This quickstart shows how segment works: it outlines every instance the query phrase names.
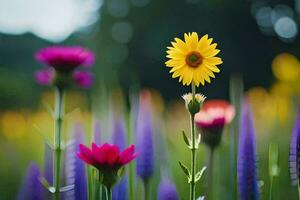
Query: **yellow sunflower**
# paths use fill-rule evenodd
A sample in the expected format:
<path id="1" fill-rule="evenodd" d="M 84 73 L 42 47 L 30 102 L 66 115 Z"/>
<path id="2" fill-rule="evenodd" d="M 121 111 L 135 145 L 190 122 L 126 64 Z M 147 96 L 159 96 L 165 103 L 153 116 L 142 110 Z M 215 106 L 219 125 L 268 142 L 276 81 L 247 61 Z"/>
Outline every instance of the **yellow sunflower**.
<path id="1" fill-rule="evenodd" d="M 210 83 L 211 82 L 210 78 L 215 78 L 214 72 L 215 73 L 221 72 L 220 71 L 217 66 L 218 65 L 223 63 L 222 59 L 215 56 L 221 51 L 218 49 L 216 49 L 218 43 L 212 43 L 212 38 L 208 38 L 208 35 L 204 35 L 199 41 L 198 35 L 195 31 L 191 33 L 184 33 L 184 41 L 178 38 L 175 38 L 175 42 L 171 42 L 172 47 L 168 47 L 167 54 L 169 55 L 165 56 L 170 59 L 165 63 L 167 67 L 171 67 L 170 73 L 173 73 L 172 78 L 179 77 L 179 82 L 182 81 L 183 85 L 189 85 L 193 82 L 197 87 L 201 83 L 203 86 L 206 82 Z"/>

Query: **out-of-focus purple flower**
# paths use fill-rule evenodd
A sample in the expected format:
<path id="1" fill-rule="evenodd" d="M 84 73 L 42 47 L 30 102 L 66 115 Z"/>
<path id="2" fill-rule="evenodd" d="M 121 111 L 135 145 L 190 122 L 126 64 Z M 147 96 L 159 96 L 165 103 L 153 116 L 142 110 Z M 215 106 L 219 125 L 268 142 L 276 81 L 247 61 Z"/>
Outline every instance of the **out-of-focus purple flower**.
<path id="1" fill-rule="evenodd" d="M 91 73 L 82 71 L 75 71 L 73 74 L 73 78 L 76 84 L 79 86 L 84 88 L 88 88 L 92 86 L 93 81 L 93 77 Z"/>
<path id="2" fill-rule="evenodd" d="M 290 169 L 290 173 L 292 185 L 297 185 L 298 181 L 297 163 L 297 142 L 300 137 L 300 109 L 299 107 L 298 114 L 297 119 L 296 119 L 293 130 L 290 145 L 290 155 L 289 159 Z"/>
<path id="3" fill-rule="evenodd" d="M 93 125 L 93 139 L 94 143 L 96 143 L 98 145 L 102 144 L 101 143 L 101 128 L 100 121 L 98 120 L 96 120 Z"/>
<path id="4" fill-rule="evenodd" d="M 126 143 L 125 130 L 124 123 L 122 119 L 116 119 L 114 123 L 112 138 L 113 144 L 119 147 L 121 151 L 125 149 L 126 147 Z M 113 192 L 112 196 L 113 200 L 126 200 L 127 198 L 127 174 L 125 174 L 121 179 L 119 183 L 118 182 L 114 188 L 113 187 Z"/>
<path id="5" fill-rule="evenodd" d="M 95 57 L 93 53 L 89 50 L 81 47 L 54 46 L 50 47 L 48 47 L 41 49 L 37 52 L 35 56 L 36 60 L 48 66 L 48 67 L 52 67 L 56 69 L 57 71 L 61 71 L 66 72 L 71 71 L 80 66 L 89 66 L 93 64 Z"/>
<path id="6" fill-rule="evenodd" d="M 160 200 L 177 200 L 179 199 L 178 196 L 175 185 L 169 180 L 164 178 L 163 178 L 160 183 L 158 187 L 157 199 Z"/>
<path id="7" fill-rule="evenodd" d="M 51 148 L 47 145 L 45 145 L 44 162 L 44 177 L 50 185 L 53 185 L 53 153 Z M 44 199 L 52 199 L 52 195 L 48 190 L 44 189 Z"/>
<path id="8" fill-rule="evenodd" d="M 53 69 L 49 68 L 50 69 L 39 70 L 35 72 L 35 78 L 37 83 L 41 85 L 50 85 L 52 84 L 54 80 L 55 72 Z"/>
<path id="9" fill-rule="evenodd" d="M 255 200 L 259 199 L 259 195 L 257 179 L 256 156 L 256 149 L 255 134 L 252 114 L 249 106 L 246 101 L 243 105 L 242 110 L 240 122 L 240 133 L 239 137 L 238 156 L 238 161 L 237 165 L 240 197 L 241 200 Z"/>
<path id="10" fill-rule="evenodd" d="M 126 149 L 126 140 L 125 136 L 126 136 L 125 130 L 124 123 L 121 119 L 117 119 L 116 121 L 115 119 L 113 130 L 112 138 L 113 144 L 117 145 L 120 149 L 120 150 L 124 150 L 125 147 Z"/>
<path id="11" fill-rule="evenodd" d="M 76 155 L 76 152 L 80 151 L 79 150 L 79 144 L 80 144 L 84 142 L 84 132 L 83 128 L 81 124 L 76 124 L 74 129 L 74 133 L 73 138 L 75 139 L 74 143 L 67 148 L 66 153 L 65 169 L 66 179 L 66 185 L 70 185 L 74 184 L 74 189 L 69 191 L 65 192 L 65 200 L 86 200 L 87 198 L 87 189 L 86 172 L 84 164 Z"/>
<path id="12" fill-rule="evenodd" d="M 27 174 L 23 181 L 22 185 L 19 191 L 17 198 L 17 200 L 43 200 L 43 187 L 40 182 L 39 180 L 40 172 L 38 167 L 35 163 L 31 163 L 29 167 L 28 166 Z"/>
<path id="13" fill-rule="evenodd" d="M 137 175 L 144 181 L 146 181 L 152 176 L 153 172 L 154 165 L 153 150 L 153 128 L 151 110 L 151 102 L 150 93 L 146 91 L 142 91 L 140 95 L 140 100 L 139 111 L 137 121 L 136 135 L 137 139 L 136 143 L 137 145 L 137 151 L 139 155 L 137 158 L 137 166 L 136 164 Z"/>

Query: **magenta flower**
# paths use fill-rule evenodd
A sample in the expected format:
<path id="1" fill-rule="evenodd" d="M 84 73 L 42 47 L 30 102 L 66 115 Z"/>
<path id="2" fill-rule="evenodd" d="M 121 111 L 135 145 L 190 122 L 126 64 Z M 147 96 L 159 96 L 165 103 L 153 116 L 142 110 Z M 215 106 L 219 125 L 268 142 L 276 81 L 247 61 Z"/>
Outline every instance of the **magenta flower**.
<path id="1" fill-rule="evenodd" d="M 93 77 L 91 73 L 87 72 L 74 70 L 81 66 L 89 66 L 93 63 L 95 58 L 93 53 L 85 48 L 79 47 L 53 46 L 44 48 L 38 51 L 35 56 L 36 60 L 46 65 L 47 68 L 36 72 L 35 76 L 38 84 L 43 85 L 53 85 L 62 88 L 67 87 L 73 83 L 74 83 L 84 88 L 91 88 L 93 81 Z"/>
<path id="2" fill-rule="evenodd" d="M 35 78 L 37 83 L 41 85 L 51 85 L 53 82 L 55 74 L 55 71 L 54 70 L 49 68 L 50 69 L 39 70 L 35 72 Z"/>
<path id="3" fill-rule="evenodd" d="M 73 74 L 73 78 L 76 84 L 80 86 L 80 87 L 87 88 L 91 87 L 93 82 L 93 77 L 91 73 L 82 71 L 75 71 Z"/>
<path id="4" fill-rule="evenodd" d="M 102 182 L 106 187 L 111 188 L 117 181 L 121 177 L 118 177 L 118 172 L 122 167 L 130 162 L 138 156 L 135 152 L 135 146 L 133 145 L 130 146 L 121 153 L 118 146 L 106 143 L 101 146 L 97 146 L 94 142 L 91 149 L 81 144 L 79 146 L 79 152 L 77 153 L 78 157 L 86 163 L 93 166 L 98 169 L 101 174 L 103 174 L 103 178 Z"/>
<path id="5" fill-rule="evenodd" d="M 80 66 L 89 66 L 93 64 L 95 58 L 93 53 L 87 49 L 80 47 L 75 47 L 57 46 L 53 46 L 51 47 L 47 47 L 42 49 L 37 52 L 35 56 L 36 60 L 48 66 L 48 67 L 52 67 L 56 69 L 58 71 L 62 71 L 66 72 L 71 71 Z"/>
<path id="6" fill-rule="evenodd" d="M 111 145 L 107 143 L 106 143 L 101 146 L 97 146 L 94 142 L 92 145 L 92 150 L 87 147 L 81 144 L 79 146 L 80 150 L 77 155 L 82 160 L 88 164 L 92 165 L 98 169 L 111 168 L 117 169 L 127 164 L 131 161 L 136 158 L 135 148 L 134 144 L 130 146 L 122 152 L 121 153 L 119 149 L 120 148 L 115 145 Z"/>

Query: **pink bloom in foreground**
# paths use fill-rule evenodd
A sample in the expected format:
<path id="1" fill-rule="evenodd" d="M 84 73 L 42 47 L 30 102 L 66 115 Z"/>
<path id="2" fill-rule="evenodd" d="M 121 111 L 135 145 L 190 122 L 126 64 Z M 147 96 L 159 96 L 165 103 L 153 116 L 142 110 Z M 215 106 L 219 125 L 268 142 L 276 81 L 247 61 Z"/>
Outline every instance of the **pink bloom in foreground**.
<path id="1" fill-rule="evenodd" d="M 51 85 L 54 79 L 55 74 L 54 70 L 50 69 L 45 69 L 43 70 L 39 70 L 35 72 L 35 78 L 37 83 L 41 85 Z"/>
<path id="2" fill-rule="evenodd" d="M 222 127 L 227 124 L 231 122 L 235 115 L 235 111 L 234 107 L 224 100 L 209 100 L 204 102 L 203 107 L 200 112 L 197 113 L 195 117 L 195 122 L 198 127 L 203 128 L 211 128 Z"/>
<path id="3" fill-rule="evenodd" d="M 36 60 L 48 66 L 48 67 L 52 67 L 59 71 L 71 71 L 80 66 L 89 66 L 93 64 L 94 60 L 94 54 L 90 51 L 87 49 L 81 47 L 77 47 L 55 46 L 51 46 L 53 47 L 48 47 L 41 49 L 37 52 L 35 56 Z"/>
<path id="4" fill-rule="evenodd" d="M 235 108 L 226 101 L 224 100 L 209 100 L 204 102 L 202 109 L 195 116 L 195 123 L 201 134 L 201 140 L 211 148 L 215 148 L 216 147 L 220 144 L 221 140 L 222 132 L 225 125 L 230 123 L 234 117 L 235 115 Z"/>
<path id="5" fill-rule="evenodd" d="M 92 86 L 93 81 L 93 77 L 91 73 L 82 71 L 75 71 L 73 74 L 73 78 L 76 84 L 80 86 L 81 87 L 88 88 Z"/>
<path id="6" fill-rule="evenodd" d="M 115 145 L 113 145 L 106 143 L 101 146 L 97 146 L 94 142 L 91 149 L 81 144 L 79 146 L 80 150 L 77 154 L 79 158 L 88 164 L 89 164 L 95 167 L 101 171 L 101 170 L 105 169 L 109 169 L 113 170 L 118 169 L 127 164 L 131 161 L 136 158 L 135 148 L 134 144 L 130 146 L 122 152 L 120 152 L 119 148 Z"/>

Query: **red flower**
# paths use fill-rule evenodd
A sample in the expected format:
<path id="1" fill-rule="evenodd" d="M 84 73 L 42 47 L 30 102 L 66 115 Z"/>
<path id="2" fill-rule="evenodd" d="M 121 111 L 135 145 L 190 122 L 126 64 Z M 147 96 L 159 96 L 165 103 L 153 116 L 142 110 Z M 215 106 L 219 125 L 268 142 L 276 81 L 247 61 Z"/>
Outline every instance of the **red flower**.
<path id="1" fill-rule="evenodd" d="M 234 107 L 224 100 L 210 100 L 204 102 L 203 107 L 200 112 L 196 114 L 195 118 L 195 122 L 198 127 L 203 128 L 211 128 L 222 127 L 227 124 L 229 124 L 232 120 L 235 114 L 235 110 Z"/>
<path id="2" fill-rule="evenodd" d="M 127 164 L 131 161 L 136 158 L 135 148 L 134 144 L 130 146 L 122 152 L 120 152 L 119 148 L 115 145 L 111 145 L 107 143 L 106 143 L 101 146 L 97 146 L 94 142 L 91 149 L 81 144 L 79 146 L 80 150 L 77 154 L 79 158 L 88 164 L 92 165 L 98 169 L 100 170 L 103 169 L 110 169 L 114 170 L 119 168 Z"/>
<path id="3" fill-rule="evenodd" d="M 42 49 L 37 52 L 35 56 L 37 61 L 47 65 L 48 67 L 52 67 L 59 71 L 71 71 L 80 66 L 90 66 L 94 61 L 94 54 L 90 51 L 84 48 L 80 47 L 75 47 L 57 46 L 53 46 L 51 47 L 47 47 Z"/>
<path id="4" fill-rule="evenodd" d="M 225 125 L 230 123 L 235 115 L 235 111 L 234 107 L 224 100 L 210 100 L 204 102 L 203 107 L 195 116 L 195 123 L 201 134 L 201 140 L 206 144 L 212 148 L 216 147 L 220 144 L 221 140 L 222 132 Z"/>

